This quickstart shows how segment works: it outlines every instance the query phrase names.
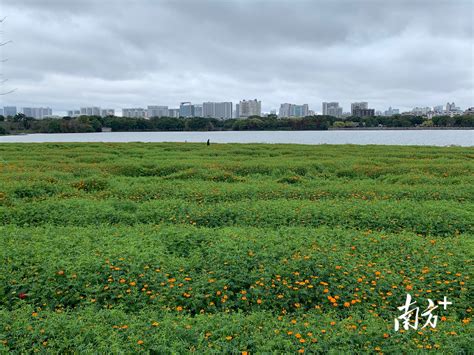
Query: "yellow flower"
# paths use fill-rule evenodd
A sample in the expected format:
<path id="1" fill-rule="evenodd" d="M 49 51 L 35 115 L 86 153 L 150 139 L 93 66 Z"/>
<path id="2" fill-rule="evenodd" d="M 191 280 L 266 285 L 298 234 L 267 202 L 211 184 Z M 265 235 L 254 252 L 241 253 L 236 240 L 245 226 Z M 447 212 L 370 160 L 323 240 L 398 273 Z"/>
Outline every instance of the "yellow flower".
<path id="1" fill-rule="evenodd" d="M 234 338 L 231 336 L 226 336 L 226 340 L 230 341 L 231 340 Z"/>

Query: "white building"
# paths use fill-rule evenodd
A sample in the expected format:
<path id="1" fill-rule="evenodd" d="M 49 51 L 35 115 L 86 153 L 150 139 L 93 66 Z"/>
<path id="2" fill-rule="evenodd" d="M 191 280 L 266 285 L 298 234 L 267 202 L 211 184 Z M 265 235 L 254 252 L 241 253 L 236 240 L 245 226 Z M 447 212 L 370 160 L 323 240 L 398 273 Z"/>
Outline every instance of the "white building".
<path id="1" fill-rule="evenodd" d="M 412 114 L 417 115 L 423 116 L 428 114 L 427 113 L 431 111 L 431 108 L 429 107 L 416 107 L 412 109 Z"/>
<path id="2" fill-rule="evenodd" d="M 168 106 L 148 106 L 147 109 L 147 117 L 151 118 L 152 117 L 168 117 L 169 115 L 169 111 Z"/>
<path id="3" fill-rule="evenodd" d="M 322 114 L 337 117 L 341 117 L 343 113 L 343 108 L 339 106 L 339 102 L 323 102 L 322 105 Z"/>
<path id="4" fill-rule="evenodd" d="M 444 108 L 443 105 L 437 105 L 433 107 L 433 111 L 436 113 L 442 113 L 444 112 Z"/>
<path id="5" fill-rule="evenodd" d="M 232 102 L 204 102 L 202 106 L 203 108 L 203 117 L 214 118 L 228 119 L 232 118 Z"/>
<path id="6" fill-rule="evenodd" d="M 252 100 L 243 100 L 239 102 L 238 109 L 238 117 L 242 118 L 246 118 L 252 116 L 261 116 L 261 102 L 256 99 Z"/>
<path id="7" fill-rule="evenodd" d="M 353 102 L 355 103 L 351 103 L 351 113 L 354 117 L 356 109 L 357 110 L 364 110 L 368 109 L 368 102 Z"/>
<path id="8" fill-rule="evenodd" d="M 279 111 L 279 117 L 304 117 L 308 116 L 309 112 L 309 109 L 308 104 L 299 105 L 287 103 L 283 103 L 285 104 L 281 104 Z"/>
<path id="9" fill-rule="evenodd" d="M 81 113 L 81 111 L 79 110 L 68 110 L 67 112 L 67 116 L 72 117 L 79 117 Z"/>
<path id="10" fill-rule="evenodd" d="M 102 109 L 101 112 L 101 117 L 114 116 L 115 116 L 115 110 L 113 109 Z"/>
<path id="11" fill-rule="evenodd" d="M 192 106 L 194 106 L 194 117 L 203 117 L 203 106 L 201 105 L 196 105 L 198 104 Z"/>
<path id="12" fill-rule="evenodd" d="M 143 108 L 125 108 L 123 109 L 122 110 L 122 115 L 123 117 L 136 118 L 146 118 L 147 116 L 147 110 Z"/>
<path id="13" fill-rule="evenodd" d="M 400 114 L 400 113 L 399 109 L 395 109 L 390 106 L 389 109 L 384 112 L 384 115 L 387 116 L 391 116 Z"/>
<path id="14" fill-rule="evenodd" d="M 4 116 L 6 117 L 12 116 L 10 117 L 12 117 L 16 115 L 17 113 L 17 107 L 15 106 L 6 106 L 3 108 Z"/>
<path id="15" fill-rule="evenodd" d="M 99 107 L 84 107 L 80 108 L 80 115 L 89 116 L 100 116 L 101 114 L 101 108 Z"/>
<path id="16" fill-rule="evenodd" d="M 176 109 L 169 109 L 169 117 L 178 118 L 180 117 L 180 109 L 178 108 L 174 108 Z"/>
<path id="17" fill-rule="evenodd" d="M 23 107 L 22 112 L 25 116 L 30 117 L 37 119 L 41 119 L 52 116 L 52 109 L 48 107 L 45 108 L 41 107 Z"/>

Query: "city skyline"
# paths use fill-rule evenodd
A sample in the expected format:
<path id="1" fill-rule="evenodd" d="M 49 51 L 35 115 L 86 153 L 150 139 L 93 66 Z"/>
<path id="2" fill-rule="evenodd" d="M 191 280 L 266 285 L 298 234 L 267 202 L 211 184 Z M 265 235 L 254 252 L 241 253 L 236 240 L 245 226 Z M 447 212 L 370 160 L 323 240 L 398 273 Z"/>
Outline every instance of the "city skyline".
<path id="1" fill-rule="evenodd" d="M 212 102 L 208 101 L 203 103 L 181 102 L 178 108 L 174 108 L 163 105 L 147 105 L 147 107 L 124 107 L 117 110 L 98 106 L 88 106 L 67 110 L 65 114 L 53 113 L 52 107 L 34 107 L 0 106 L 0 116 L 13 116 L 20 112 L 28 117 L 40 118 L 68 116 L 72 117 L 87 116 L 111 116 L 137 118 L 166 117 L 199 117 L 224 119 L 237 118 L 246 118 L 252 116 L 264 116 L 271 114 L 286 118 L 297 117 L 303 117 L 315 115 L 326 115 L 344 119 L 351 116 L 361 117 L 374 116 L 390 116 L 404 114 L 409 114 L 432 117 L 439 115 L 460 115 L 473 112 L 474 106 L 463 108 L 449 101 L 444 105 L 414 107 L 401 113 L 400 109 L 391 106 L 384 110 L 377 110 L 370 108 L 368 101 L 352 102 L 350 106 L 350 112 L 344 111 L 338 102 L 322 102 L 322 113 L 315 112 L 306 104 L 282 103 L 278 111 L 274 108 L 268 112 L 261 111 L 261 101 L 256 99 L 250 100 L 243 99 L 234 105 L 233 102 Z"/>
<path id="2" fill-rule="evenodd" d="M 0 106 L 10 105 L 39 107 L 47 105 L 62 113 L 74 107 L 97 105 L 118 110 L 124 107 L 139 107 L 148 102 L 178 108 L 176 98 L 183 98 L 192 102 L 236 102 L 245 97 L 258 97 L 262 104 L 262 111 L 278 110 L 280 104 L 287 102 L 304 102 L 321 114 L 321 102 L 338 101 L 345 111 L 355 101 L 369 101 L 373 109 L 383 111 L 392 106 L 403 112 L 417 106 L 434 106 L 452 99 L 461 107 L 472 107 L 473 85 L 472 2 L 391 1 L 380 3 L 367 0 L 355 2 L 340 1 L 296 2 L 253 1 L 251 6 L 246 6 L 246 1 L 187 1 L 173 2 L 141 0 L 133 2 L 123 1 L 118 4 L 85 0 L 71 2 L 36 0 L 4 0 L 1 10 L 7 21 L 2 22 L 3 38 L 14 42 L 2 47 L 2 57 L 9 58 L 2 70 L 7 83 L 19 90 L 1 99 Z M 117 18 L 141 19 L 138 21 L 116 21 Z"/>

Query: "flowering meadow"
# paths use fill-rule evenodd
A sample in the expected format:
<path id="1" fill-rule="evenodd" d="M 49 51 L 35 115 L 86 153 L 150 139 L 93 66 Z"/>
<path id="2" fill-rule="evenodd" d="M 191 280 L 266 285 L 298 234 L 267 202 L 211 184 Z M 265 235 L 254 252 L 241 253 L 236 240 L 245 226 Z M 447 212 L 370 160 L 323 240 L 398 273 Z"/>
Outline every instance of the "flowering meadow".
<path id="1" fill-rule="evenodd" d="M 0 353 L 53 352 L 259 353 L 263 352 L 286 353 L 412 353 L 430 351 L 440 353 L 469 353 L 472 349 L 473 264 L 474 246 L 474 149 L 457 147 L 332 146 L 166 143 L 62 143 L 54 144 L 0 144 Z M 394 324 L 409 293 L 419 309 L 419 326 L 395 331 Z M 453 304 L 432 310 L 436 326 L 424 326 L 428 316 L 422 316 L 430 301 L 439 302 L 445 298 Z"/>

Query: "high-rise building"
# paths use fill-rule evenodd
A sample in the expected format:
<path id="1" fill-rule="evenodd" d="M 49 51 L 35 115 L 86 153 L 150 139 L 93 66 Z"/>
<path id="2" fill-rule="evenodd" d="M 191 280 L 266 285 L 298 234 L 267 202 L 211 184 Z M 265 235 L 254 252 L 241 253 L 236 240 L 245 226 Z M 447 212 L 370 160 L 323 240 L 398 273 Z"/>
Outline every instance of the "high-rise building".
<path id="1" fill-rule="evenodd" d="M 308 116 L 309 112 L 309 108 L 307 104 L 299 105 L 287 103 L 283 103 L 285 104 L 281 104 L 279 111 L 279 117 L 304 117 Z"/>
<path id="2" fill-rule="evenodd" d="M 202 106 L 203 108 L 203 117 L 214 118 L 218 118 L 227 119 L 232 118 L 232 102 L 204 102 Z"/>
<path id="3" fill-rule="evenodd" d="M 419 115 L 421 116 L 425 115 L 432 110 L 431 109 L 430 107 L 416 107 L 412 109 L 412 113 L 415 115 Z"/>
<path id="4" fill-rule="evenodd" d="M 443 113 L 444 109 L 443 105 L 437 105 L 433 107 L 433 111 L 438 114 Z"/>
<path id="5" fill-rule="evenodd" d="M 23 107 L 22 112 L 25 116 L 30 117 L 37 119 L 42 119 L 47 117 L 52 116 L 52 109 L 48 107 L 45 108 L 41 107 Z"/>
<path id="6" fill-rule="evenodd" d="M 384 112 L 385 117 L 386 116 L 390 116 L 397 115 L 400 113 L 399 110 L 400 109 L 395 109 L 390 106 L 389 109 Z"/>
<path id="7" fill-rule="evenodd" d="M 351 112 L 352 116 L 358 116 L 355 114 L 355 110 L 363 110 L 368 109 L 368 102 L 354 102 L 356 103 L 351 103 Z"/>
<path id="8" fill-rule="evenodd" d="M 452 112 L 457 113 L 461 113 L 462 111 L 459 106 L 458 108 L 453 101 L 450 105 L 449 101 L 446 105 L 446 113 L 450 113 Z"/>
<path id="9" fill-rule="evenodd" d="M 352 116 L 357 117 L 362 117 L 360 118 L 367 117 L 371 117 L 375 116 L 375 110 L 366 108 L 367 109 L 359 108 L 355 108 L 352 113 Z"/>
<path id="10" fill-rule="evenodd" d="M 252 100 L 244 100 L 240 101 L 239 106 L 239 117 L 242 118 L 246 118 L 252 116 L 261 116 L 261 102 L 256 99 Z"/>
<path id="11" fill-rule="evenodd" d="M 449 101 L 446 105 L 446 112 L 448 113 L 454 110 L 455 110 L 456 107 L 454 102 L 450 104 Z"/>
<path id="12" fill-rule="evenodd" d="M 100 116 L 101 114 L 101 108 L 99 107 L 81 107 L 80 110 L 80 115 L 83 116 Z"/>
<path id="13" fill-rule="evenodd" d="M 322 105 L 322 114 L 337 117 L 341 117 L 343 112 L 343 108 L 339 106 L 339 102 L 323 102 Z"/>
<path id="14" fill-rule="evenodd" d="M 149 118 L 154 117 L 168 117 L 169 115 L 169 111 L 168 106 L 148 106 L 147 109 L 147 115 Z"/>
<path id="15" fill-rule="evenodd" d="M 102 109 L 101 112 L 101 117 L 114 116 L 115 116 L 115 110 L 113 109 Z"/>
<path id="16" fill-rule="evenodd" d="M 4 112 L 4 116 L 8 117 L 11 116 L 13 117 L 14 116 L 17 114 L 17 107 L 13 106 L 5 106 L 3 110 Z"/>
<path id="17" fill-rule="evenodd" d="M 178 118 L 180 117 L 180 109 L 178 108 L 174 108 L 176 109 L 169 109 L 169 117 Z"/>
<path id="18" fill-rule="evenodd" d="M 182 102 L 180 105 L 180 117 L 194 117 L 194 106 L 190 103 L 192 102 Z"/>
<path id="19" fill-rule="evenodd" d="M 122 115 L 123 117 L 136 118 L 146 118 L 147 116 L 147 110 L 143 108 L 125 108 L 123 109 L 122 110 Z"/>
<path id="20" fill-rule="evenodd" d="M 76 117 L 80 116 L 81 112 L 80 110 L 68 110 L 67 112 L 67 116 L 72 117 Z"/>
<path id="21" fill-rule="evenodd" d="M 203 117 L 203 106 L 201 105 L 193 105 L 194 109 L 194 117 Z"/>

